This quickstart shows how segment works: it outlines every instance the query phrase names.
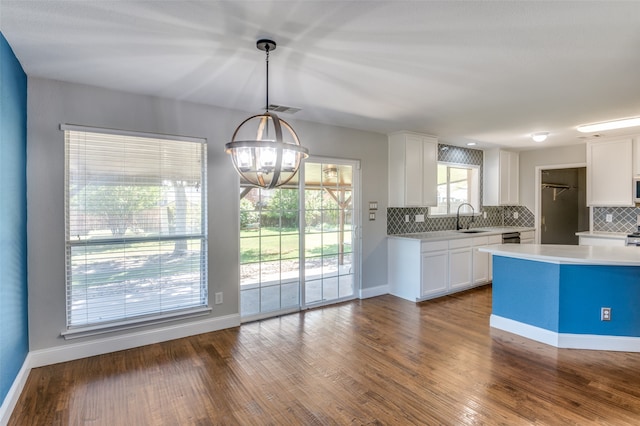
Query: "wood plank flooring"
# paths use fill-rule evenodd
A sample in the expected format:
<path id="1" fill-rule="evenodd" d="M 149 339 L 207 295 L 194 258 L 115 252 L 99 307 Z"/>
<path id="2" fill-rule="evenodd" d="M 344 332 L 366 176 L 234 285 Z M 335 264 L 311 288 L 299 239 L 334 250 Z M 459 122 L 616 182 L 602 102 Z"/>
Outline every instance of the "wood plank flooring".
<path id="1" fill-rule="evenodd" d="M 489 328 L 492 290 L 489 286 L 419 304 L 388 296 L 356 301 L 248 324 L 234 328 L 125 351 L 33 369 L 11 418 L 9 425 L 411 425 L 470 425 L 588 424 L 640 425 L 640 354 L 558 349 Z"/>

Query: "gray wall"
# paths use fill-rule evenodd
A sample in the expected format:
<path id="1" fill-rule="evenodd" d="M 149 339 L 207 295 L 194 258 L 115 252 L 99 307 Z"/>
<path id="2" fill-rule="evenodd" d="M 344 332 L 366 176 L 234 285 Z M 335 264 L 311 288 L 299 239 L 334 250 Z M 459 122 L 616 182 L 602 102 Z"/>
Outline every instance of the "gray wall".
<path id="1" fill-rule="evenodd" d="M 238 194 L 239 180 L 223 147 L 230 138 L 236 126 L 250 114 L 243 112 L 43 79 L 30 78 L 28 97 L 27 179 L 28 185 L 28 253 L 30 350 L 46 349 L 69 343 L 59 336 L 65 328 L 64 139 L 58 125 L 63 123 L 199 137 L 208 139 L 209 213 L 209 294 L 212 299 L 215 292 L 224 292 L 224 305 L 212 305 L 211 317 L 238 314 L 239 251 Z M 308 147 L 313 155 L 331 156 L 362 160 L 362 206 L 368 206 L 368 201 L 377 201 L 379 206 L 377 221 L 368 221 L 368 216 L 362 216 L 362 285 L 364 289 L 387 285 L 386 234 L 387 181 L 387 135 L 298 121 L 284 117 L 295 128 L 303 144 Z M 104 339 L 99 336 L 82 340 Z M 366 215 L 367 211 L 361 207 L 361 213 Z"/>
<path id="2" fill-rule="evenodd" d="M 520 205 L 527 207 L 531 212 L 535 212 L 535 199 L 537 189 L 535 183 L 535 170 L 537 166 L 542 166 L 568 164 L 579 164 L 586 163 L 586 144 L 580 144 L 567 146 L 526 151 L 519 152 L 519 193 Z"/>

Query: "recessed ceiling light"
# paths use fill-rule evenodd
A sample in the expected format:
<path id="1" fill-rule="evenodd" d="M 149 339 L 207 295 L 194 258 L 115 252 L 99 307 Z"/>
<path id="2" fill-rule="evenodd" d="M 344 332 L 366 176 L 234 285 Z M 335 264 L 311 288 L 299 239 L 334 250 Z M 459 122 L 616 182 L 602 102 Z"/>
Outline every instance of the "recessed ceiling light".
<path id="1" fill-rule="evenodd" d="M 581 125 L 577 127 L 577 130 L 584 133 L 596 132 L 605 130 L 609 130 L 640 126 L 640 117 L 635 117 L 631 118 L 628 118 L 596 123 Z"/>
<path id="2" fill-rule="evenodd" d="M 549 134 L 549 132 L 539 132 L 531 134 L 531 138 L 536 142 L 542 142 L 546 140 Z"/>
<path id="3" fill-rule="evenodd" d="M 470 146 L 475 146 L 476 144 L 476 142 L 469 142 L 465 145 Z"/>

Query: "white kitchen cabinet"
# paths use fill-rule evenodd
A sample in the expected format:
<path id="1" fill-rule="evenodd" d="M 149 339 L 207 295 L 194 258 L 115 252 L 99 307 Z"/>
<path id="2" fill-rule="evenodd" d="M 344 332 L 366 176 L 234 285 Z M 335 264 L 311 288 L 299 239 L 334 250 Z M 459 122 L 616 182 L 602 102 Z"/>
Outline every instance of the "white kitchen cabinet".
<path id="1" fill-rule="evenodd" d="M 627 233 L 592 232 L 585 231 L 581 232 L 575 234 L 579 236 L 579 245 L 598 246 L 625 246 L 626 244 Z"/>
<path id="2" fill-rule="evenodd" d="M 473 284 L 478 285 L 485 283 L 489 280 L 489 253 L 478 251 L 479 247 L 488 245 L 489 241 L 489 237 L 476 237 L 472 239 L 473 261 Z"/>
<path id="3" fill-rule="evenodd" d="M 426 298 L 446 293 L 448 289 L 448 265 L 449 257 L 447 241 L 429 243 L 422 243 L 421 250 L 421 297 Z"/>
<path id="4" fill-rule="evenodd" d="M 483 151 L 483 172 L 484 176 L 483 195 L 483 204 L 487 206 L 514 205 L 519 204 L 519 153 L 497 149 Z"/>
<path id="5" fill-rule="evenodd" d="M 534 243 L 535 235 L 535 231 L 525 231 L 520 233 L 520 243 L 523 244 L 532 244 Z"/>
<path id="6" fill-rule="evenodd" d="M 601 141 L 588 141 L 587 146 L 587 206 L 605 206 L 634 207 L 632 190 L 633 168 L 633 140 L 629 138 Z"/>
<path id="7" fill-rule="evenodd" d="M 640 176 L 640 135 L 636 135 L 633 140 L 633 167 L 632 173 L 633 171 L 633 176 L 636 177 Z"/>
<path id="8" fill-rule="evenodd" d="M 388 173 L 389 207 L 414 207 L 437 206 L 437 138 L 430 136 L 414 133 L 403 132 L 390 134 L 388 142 Z"/>
<path id="9" fill-rule="evenodd" d="M 459 290 L 471 287 L 473 278 L 472 275 L 472 262 L 473 258 L 472 249 L 472 239 L 470 238 L 454 240 L 449 241 L 449 286 L 451 290 Z"/>
<path id="10" fill-rule="evenodd" d="M 498 244 L 502 243 L 502 234 L 486 236 L 472 236 L 436 241 L 423 241 L 411 238 L 388 238 L 388 281 L 390 294 L 412 301 L 420 301 L 441 296 L 463 290 L 490 282 L 492 278 L 491 256 L 487 253 L 478 252 L 478 248 L 487 245 Z"/>
<path id="11" fill-rule="evenodd" d="M 388 238 L 388 273 L 389 293 L 408 300 L 417 301 L 449 293 L 448 266 L 449 254 L 448 249 L 449 245 L 448 241 L 422 242 L 418 239 L 404 239 Z"/>
<path id="12" fill-rule="evenodd" d="M 502 242 L 502 237 L 503 236 L 499 235 L 488 236 L 488 245 L 494 245 L 501 244 Z M 488 253 L 488 261 L 489 265 L 488 270 L 488 281 L 492 281 L 493 276 L 492 275 L 493 270 L 492 255 Z"/>

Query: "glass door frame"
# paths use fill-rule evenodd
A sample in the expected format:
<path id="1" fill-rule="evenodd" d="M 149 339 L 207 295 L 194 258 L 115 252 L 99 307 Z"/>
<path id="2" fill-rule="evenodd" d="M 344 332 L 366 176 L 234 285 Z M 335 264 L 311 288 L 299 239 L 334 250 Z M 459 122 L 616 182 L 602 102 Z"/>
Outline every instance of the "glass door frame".
<path id="1" fill-rule="evenodd" d="M 298 269 L 298 305 L 279 309 L 274 311 L 258 312 L 242 317 L 242 299 L 243 295 L 240 274 L 238 284 L 238 305 L 241 322 L 250 322 L 297 312 L 307 309 L 338 303 L 357 298 L 361 287 L 361 221 L 360 180 L 361 174 L 360 161 L 341 158 L 312 156 L 303 163 L 298 172 L 298 221 L 299 225 L 298 234 L 299 246 Z M 353 293 L 347 296 L 309 303 L 306 302 L 305 262 L 307 258 L 305 250 L 306 227 L 305 218 L 305 192 L 306 188 L 305 177 L 305 168 L 307 163 L 330 164 L 340 166 L 350 166 L 352 171 L 351 194 L 352 215 L 351 219 L 352 231 L 351 229 L 352 241 L 351 249 L 352 267 L 352 279 Z"/>
<path id="2" fill-rule="evenodd" d="M 306 209 L 305 204 L 305 166 L 301 167 L 299 180 L 301 193 L 299 210 L 301 215 L 300 222 L 300 251 L 301 255 L 300 282 L 300 304 L 301 310 L 319 307 L 356 299 L 361 288 L 361 212 L 360 180 L 361 176 L 361 167 L 360 160 L 320 156 L 312 156 L 305 160 L 305 165 L 308 163 L 315 163 L 352 166 L 352 180 L 351 184 L 353 213 L 352 214 L 352 227 L 353 239 L 352 246 L 353 292 L 350 296 L 334 298 L 326 301 L 312 302 L 308 304 L 306 294 L 306 275 L 305 266 L 306 262 L 305 231 L 306 227 L 305 214 Z"/>

